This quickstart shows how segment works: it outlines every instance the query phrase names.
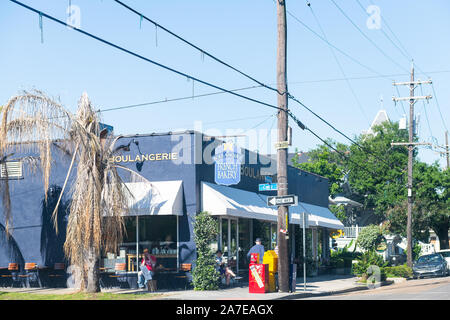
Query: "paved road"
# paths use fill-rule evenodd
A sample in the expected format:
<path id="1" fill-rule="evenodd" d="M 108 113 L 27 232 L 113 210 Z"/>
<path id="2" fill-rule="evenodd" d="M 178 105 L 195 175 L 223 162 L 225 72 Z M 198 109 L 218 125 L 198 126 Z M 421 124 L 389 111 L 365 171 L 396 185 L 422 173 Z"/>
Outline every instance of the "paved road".
<path id="1" fill-rule="evenodd" d="M 409 280 L 402 283 L 374 289 L 347 293 L 345 294 L 321 297 L 306 298 L 309 300 L 313 299 L 314 300 L 450 300 L 450 277 L 442 277 L 440 278 L 430 278 L 415 280 Z"/>

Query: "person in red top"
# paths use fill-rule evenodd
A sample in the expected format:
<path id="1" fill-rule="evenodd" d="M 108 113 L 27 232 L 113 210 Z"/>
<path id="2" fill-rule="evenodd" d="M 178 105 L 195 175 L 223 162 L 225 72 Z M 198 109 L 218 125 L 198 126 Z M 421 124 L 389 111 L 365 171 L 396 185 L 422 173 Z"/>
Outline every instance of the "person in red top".
<path id="1" fill-rule="evenodd" d="M 140 269 L 141 270 L 138 274 L 138 284 L 140 288 L 145 288 L 146 285 L 149 280 L 152 280 L 154 273 L 154 269 L 156 265 L 156 257 L 152 255 L 148 252 L 148 249 L 144 249 L 144 257 L 141 262 Z"/>

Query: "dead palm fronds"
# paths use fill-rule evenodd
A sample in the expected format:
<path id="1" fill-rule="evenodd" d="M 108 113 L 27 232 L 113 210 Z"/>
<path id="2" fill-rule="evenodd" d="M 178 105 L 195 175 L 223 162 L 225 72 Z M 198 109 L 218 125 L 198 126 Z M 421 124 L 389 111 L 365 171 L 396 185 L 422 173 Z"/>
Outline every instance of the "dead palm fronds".
<path id="1" fill-rule="evenodd" d="M 63 150 L 72 149 L 72 161 L 53 214 L 53 220 L 57 221 L 58 208 L 61 198 L 68 183 L 68 178 L 76 161 L 76 177 L 71 186 L 72 196 L 64 246 L 64 251 L 70 262 L 80 270 L 81 289 L 90 292 L 99 291 L 98 267 L 102 250 L 115 251 L 122 239 L 124 227 L 123 215 L 127 208 L 127 192 L 112 160 L 113 156 L 119 149 L 113 147 L 118 138 L 107 137 L 106 132 L 100 130 L 98 114 L 94 111 L 86 94 L 81 97 L 76 115 L 72 115 L 59 105 L 38 91 L 14 98 L 7 104 L 0 128 L 0 155 L 5 153 L 11 144 L 31 140 L 36 141 L 35 147 L 39 152 L 43 173 L 45 190 L 47 190 L 50 177 L 51 153 L 50 147 L 53 139 L 63 139 L 69 147 Z M 7 209 L 7 220 L 11 209 Z M 4 201 L 4 205 L 9 203 Z"/>
<path id="2" fill-rule="evenodd" d="M 24 92 L 18 96 L 12 97 L 2 109 L 0 128 L 0 163 L 6 163 L 7 158 L 6 156 L 9 151 L 20 152 L 30 151 L 38 153 L 40 159 L 39 163 L 43 173 L 44 189 L 45 195 L 49 185 L 50 173 L 52 160 L 50 147 L 52 140 L 67 138 L 71 122 L 71 117 L 69 112 L 57 101 L 46 96 L 41 91 L 34 91 L 32 92 Z M 6 234 L 9 234 L 9 228 L 11 217 L 11 208 L 8 179 L 3 179 L 1 189 L 6 225 Z"/>

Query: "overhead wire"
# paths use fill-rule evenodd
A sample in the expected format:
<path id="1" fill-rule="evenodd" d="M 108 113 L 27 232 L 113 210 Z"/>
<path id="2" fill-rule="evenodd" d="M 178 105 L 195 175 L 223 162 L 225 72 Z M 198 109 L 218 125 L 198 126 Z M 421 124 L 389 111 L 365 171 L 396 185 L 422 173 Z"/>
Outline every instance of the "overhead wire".
<path id="1" fill-rule="evenodd" d="M 407 72 L 407 69 L 406 69 L 394 60 L 387 54 L 369 37 L 364 33 L 361 29 L 345 12 L 334 0 L 330 0 L 336 7 L 347 20 L 356 28 L 363 37 L 367 40 L 385 57 L 398 67 L 404 71 L 406 70 Z"/>
<path id="2" fill-rule="evenodd" d="M 355 100 L 358 107 L 369 125 L 370 127 L 370 122 L 357 96 L 340 62 L 334 50 L 331 46 L 328 46 L 335 60 L 335 61 L 339 68 Z M 323 37 L 327 40 L 328 40 L 325 32 L 323 28 L 310 3 L 306 0 L 308 6 L 318 26 L 322 33 Z"/>
<path id="3" fill-rule="evenodd" d="M 113 0 L 117 3 L 123 7 L 137 15 L 141 18 L 151 23 L 156 27 L 168 33 L 174 37 L 190 46 L 199 51 L 203 56 L 207 56 L 212 59 L 229 68 L 239 73 L 245 77 L 257 83 L 261 86 L 267 88 L 276 92 L 278 92 L 277 89 L 265 84 L 244 72 L 236 68 L 211 54 L 207 51 L 199 47 L 165 27 L 161 25 L 155 21 L 149 18 L 145 15 L 132 8 L 119 0 Z"/>
<path id="4" fill-rule="evenodd" d="M 412 56 L 405 47 L 389 25 L 388 21 L 385 19 L 383 15 L 382 14 L 381 18 L 383 22 L 387 27 L 388 29 L 398 42 L 399 46 L 396 45 L 383 29 L 381 30 L 382 32 L 386 37 L 402 54 L 406 59 L 410 61 L 412 60 Z M 442 115 L 441 109 L 434 88 L 433 83 L 431 83 L 432 88 L 434 97 L 435 102 L 436 100 L 436 105 L 444 128 L 447 130 L 447 127 L 444 119 Z M 415 65 L 420 72 L 424 75 L 430 78 L 429 73 L 423 71 L 420 67 L 420 66 L 415 63 Z M 357 0 L 358 3 L 362 10 L 365 11 L 362 5 L 359 0 Z M 369 1 L 373 4 L 372 0 Z"/>
<path id="5" fill-rule="evenodd" d="M 285 111 L 289 117 L 291 117 L 298 126 L 304 130 L 306 127 L 289 109 L 285 110 L 277 106 L 255 99 L 251 98 L 202 80 L 195 77 L 162 64 L 115 44 L 100 37 L 94 35 L 80 28 L 71 25 L 43 12 L 31 7 L 16 0 L 9 0 L 12 2 L 30 11 L 37 13 L 40 17 L 44 17 L 55 22 L 103 43 L 140 59 L 177 74 L 192 80 L 203 84 L 244 99 L 256 103 L 281 111 Z M 363 147 L 337 129 L 324 119 L 318 115 L 297 99 L 287 92 L 288 97 L 301 105 L 336 131 L 360 147 L 364 152 L 364 147 Z"/>
<path id="6" fill-rule="evenodd" d="M 126 53 L 164 69 L 189 79 L 225 92 L 244 99 L 252 102 L 267 106 L 268 107 L 285 111 L 282 108 L 250 97 L 245 96 L 229 90 L 213 84 L 195 77 L 188 74 L 172 68 L 145 57 L 132 51 L 115 44 L 100 37 L 94 35 L 80 28 L 71 25 L 45 13 L 22 3 L 16 0 L 8 0 L 23 7 L 59 24 L 60 24 L 94 39 L 119 50 Z"/>

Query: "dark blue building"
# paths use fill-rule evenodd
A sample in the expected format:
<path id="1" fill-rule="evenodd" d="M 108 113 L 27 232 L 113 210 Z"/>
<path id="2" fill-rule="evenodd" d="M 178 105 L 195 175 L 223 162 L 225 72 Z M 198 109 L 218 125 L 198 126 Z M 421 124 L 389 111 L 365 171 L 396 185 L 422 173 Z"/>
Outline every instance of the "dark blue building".
<path id="1" fill-rule="evenodd" d="M 128 272 L 136 272 L 136 253 L 140 255 L 145 247 L 157 257 L 158 263 L 167 268 L 178 269 L 182 263 L 191 263 L 195 266 L 196 255 L 193 234 L 193 222 L 198 211 L 207 211 L 218 219 L 220 235 L 213 247 L 221 249 L 233 269 L 247 271 L 246 253 L 253 244 L 256 237 L 261 237 L 267 250 L 276 247 L 276 230 L 277 212 L 275 207 L 267 207 L 266 200 L 267 195 L 276 195 L 276 191 L 258 192 L 258 185 L 264 183 L 269 176 L 276 183 L 276 163 L 270 158 L 242 149 L 242 162 L 240 166 L 239 183 L 227 186 L 216 184 L 215 176 L 214 149 L 225 142 L 193 131 L 124 136 L 118 140 L 116 146 L 124 146 L 121 153 L 111 160 L 138 173 L 145 179 L 134 179 L 128 171 L 118 169 L 132 196 L 129 201 L 130 210 L 125 218 L 126 232 L 123 243 L 117 252 L 105 252 L 102 262 L 105 268 L 110 268 L 117 262 L 126 262 Z M 62 249 L 65 236 L 64 231 L 56 234 L 49 216 L 63 184 L 71 158 L 55 146 L 53 150 L 54 159 L 47 204 L 44 200 L 44 190 L 40 172 L 31 170 L 30 165 L 22 160 L 29 154 L 18 153 L 9 159 L 9 167 L 18 169 L 9 178 L 12 213 L 12 236 L 7 238 L 4 231 L 5 224 L 2 203 L 0 198 L 0 267 L 6 267 L 9 262 L 31 262 L 49 266 L 64 259 Z M 312 233 L 312 255 L 317 258 L 317 246 L 319 242 L 328 249 L 329 230 L 339 229 L 343 226 L 328 209 L 328 179 L 288 166 L 289 194 L 298 195 L 299 205 L 290 207 L 291 257 L 297 257 L 295 235 L 302 223 L 302 213 L 307 212 L 307 227 Z M 70 191 L 63 198 L 62 213 L 70 202 Z M 64 230 L 66 219 L 61 213 L 60 230 Z M 325 256 L 330 250 L 321 250 Z M 72 173 L 70 181 L 76 176 Z"/>

